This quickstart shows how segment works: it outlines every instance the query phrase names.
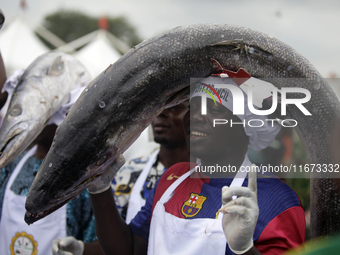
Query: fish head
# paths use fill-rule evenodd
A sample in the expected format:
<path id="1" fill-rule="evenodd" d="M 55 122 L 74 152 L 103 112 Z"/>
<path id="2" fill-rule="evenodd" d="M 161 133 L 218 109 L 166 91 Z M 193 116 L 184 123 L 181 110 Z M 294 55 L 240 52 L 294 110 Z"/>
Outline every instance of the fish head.
<path id="1" fill-rule="evenodd" d="M 72 56 L 59 52 L 52 51 L 42 55 L 35 60 L 24 72 L 18 80 L 18 82 L 13 91 L 5 117 L 0 130 L 0 150 L 1 154 L 0 161 L 0 168 L 4 167 L 10 163 L 26 149 L 42 131 L 56 111 L 70 100 L 70 93 L 72 90 L 85 85 L 90 81 L 90 76 L 84 67 Z M 86 84 L 82 84 L 82 80 L 87 81 Z"/>
<path id="2" fill-rule="evenodd" d="M 29 198 L 26 201 L 25 208 L 26 206 L 25 221 L 27 224 L 31 224 L 40 219 L 48 215 L 64 205 L 69 201 L 77 196 L 93 182 L 114 162 L 118 152 L 114 149 L 110 149 L 98 156 L 97 161 L 93 163 L 87 163 L 92 161 L 91 160 L 87 160 L 82 164 L 78 165 L 75 161 L 74 164 L 68 164 L 67 169 L 70 169 L 69 174 L 61 174 L 55 171 L 51 171 L 50 173 L 52 177 L 47 178 L 47 176 L 40 175 L 39 179 L 49 180 L 53 179 L 53 182 L 48 181 L 30 186 L 30 190 L 31 194 L 34 194 L 34 200 Z M 57 162 L 50 163 L 49 158 L 45 158 L 43 164 L 52 169 Z M 39 206 L 39 210 L 35 210 L 39 204 L 43 206 Z M 89 159 L 93 156 L 89 154 Z M 84 165 L 89 164 L 88 167 Z M 39 175 L 38 171 L 37 177 Z"/>
<path id="3" fill-rule="evenodd" d="M 25 149 L 30 145 L 43 129 L 46 121 L 42 120 L 40 114 L 48 107 L 45 102 L 46 100 L 43 96 L 39 95 L 39 91 L 28 91 L 22 92 L 25 88 L 26 83 L 31 83 L 38 88 L 41 84 L 41 79 L 34 77 L 36 78 L 22 79 L 20 80 L 17 87 L 12 96 L 7 112 L 0 130 L 0 150 L 1 154 L 0 163 L 0 168 L 1 168 L 7 165 L 13 160 Z"/>

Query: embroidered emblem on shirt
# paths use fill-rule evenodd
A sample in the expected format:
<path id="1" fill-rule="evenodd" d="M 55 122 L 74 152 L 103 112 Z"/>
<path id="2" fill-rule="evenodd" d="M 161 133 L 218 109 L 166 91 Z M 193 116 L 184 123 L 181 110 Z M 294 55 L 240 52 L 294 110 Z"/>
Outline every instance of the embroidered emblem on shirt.
<path id="1" fill-rule="evenodd" d="M 13 238 L 10 246 L 11 254 L 12 255 L 20 254 L 35 255 L 37 254 L 37 243 L 34 239 L 32 235 L 30 235 L 25 232 L 20 232 L 22 233 L 17 232 Z"/>
<path id="2" fill-rule="evenodd" d="M 168 179 L 166 180 L 171 180 L 175 178 L 179 179 L 178 178 L 181 176 L 176 176 L 173 174 L 172 174 L 166 178 Z"/>
<path id="3" fill-rule="evenodd" d="M 199 195 L 195 193 L 191 193 L 189 199 L 183 203 L 181 210 L 182 215 L 186 217 L 187 218 L 193 217 L 198 214 L 198 213 L 202 208 L 203 204 L 207 198 L 204 196 Z"/>

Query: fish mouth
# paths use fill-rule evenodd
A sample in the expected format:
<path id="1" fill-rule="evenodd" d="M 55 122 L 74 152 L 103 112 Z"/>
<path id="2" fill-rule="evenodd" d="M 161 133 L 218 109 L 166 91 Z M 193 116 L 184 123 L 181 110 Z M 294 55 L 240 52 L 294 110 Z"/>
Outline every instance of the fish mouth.
<path id="1" fill-rule="evenodd" d="M 36 210 L 28 208 L 26 203 L 26 210 L 24 219 L 27 224 L 31 224 L 45 217 L 58 209 L 77 196 L 84 190 L 90 186 L 97 178 L 101 176 L 114 161 L 117 155 L 110 150 L 100 156 L 99 160 L 93 163 L 86 167 L 86 171 L 82 178 L 81 178 L 70 187 L 65 190 L 58 193 L 55 197 L 58 197 L 55 199 L 50 199 L 49 203 L 45 204 L 43 209 L 38 209 L 39 213 L 35 213 Z M 97 163 L 100 162 L 100 165 Z M 105 160 L 102 159 L 105 158 Z M 69 170 L 72 171 L 72 169 Z"/>
<path id="2" fill-rule="evenodd" d="M 84 190 L 84 186 L 86 188 L 102 174 L 98 172 L 87 178 L 83 178 L 83 181 L 82 181 L 75 186 L 68 190 L 62 193 L 60 198 L 55 200 L 53 200 L 48 204 L 45 206 L 49 208 L 39 213 L 32 213 L 27 210 L 26 210 L 24 219 L 27 224 L 29 225 L 41 219 L 60 208 L 78 195 Z"/>
<path id="3" fill-rule="evenodd" d="M 8 152 L 10 151 L 13 146 L 19 139 L 21 135 L 21 134 L 26 130 L 21 127 L 17 127 L 8 134 L 4 140 L 0 145 L 0 153 L 1 157 L 0 159 Z"/>
<path id="4" fill-rule="evenodd" d="M 36 123 L 21 122 L 16 125 L 10 129 L 8 133 L 1 133 L 0 140 L 0 168 L 4 167 L 8 164 L 16 157 L 26 149 L 31 143 L 34 139 L 36 137 L 32 135 L 36 125 Z"/>
<path id="5" fill-rule="evenodd" d="M 1 149 L 0 148 L 0 153 L 1 157 L 9 151 L 9 148 L 11 148 L 13 144 L 17 141 L 19 136 L 22 132 L 22 131 L 15 134 L 8 139 L 3 145 L 3 146 L 0 147 Z"/>

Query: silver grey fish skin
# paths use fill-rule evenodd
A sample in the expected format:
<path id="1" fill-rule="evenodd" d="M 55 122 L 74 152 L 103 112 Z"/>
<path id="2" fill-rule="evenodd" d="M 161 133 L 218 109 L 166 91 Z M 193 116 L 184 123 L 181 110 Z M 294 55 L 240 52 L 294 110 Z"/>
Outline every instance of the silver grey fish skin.
<path id="1" fill-rule="evenodd" d="M 87 85 L 91 78 L 84 66 L 76 59 L 72 56 L 61 52 L 52 51 L 42 55 L 30 64 L 22 75 L 12 95 L 7 112 L 0 130 L 0 149 L 1 153 L 0 164 L 1 169 L 11 162 L 29 146 L 40 133 L 46 125 L 51 116 L 64 104 L 68 102 L 70 98 L 70 91 Z"/>
<path id="2" fill-rule="evenodd" d="M 216 60 L 226 69 L 233 71 L 243 68 L 253 77 L 269 81 L 277 87 L 299 87 L 308 89 L 312 95 L 311 100 L 303 105 L 313 114 L 306 117 L 295 107 L 288 104 L 288 115 L 298 121 L 297 131 L 307 151 L 311 163 L 330 163 L 329 150 L 331 136 L 329 130 L 333 129 L 335 116 L 339 113 L 339 102 L 331 88 L 314 67 L 302 56 L 286 44 L 266 34 L 242 27 L 219 24 L 199 24 L 186 27 L 178 27 L 166 33 L 145 41 L 133 48 L 91 82 L 72 108 L 64 122 L 58 128 L 54 142 L 29 192 L 26 202 L 26 223 L 32 223 L 60 207 L 91 184 L 94 178 L 102 173 L 103 169 L 114 161 L 118 154 L 123 153 L 142 131 L 165 106 L 176 100 L 176 95 L 189 87 L 190 78 L 206 77 L 220 71 L 212 59 Z M 331 224 L 339 225 L 339 220 L 335 220 Z M 326 205 L 322 210 L 333 210 Z M 291 94 L 293 98 L 300 95 Z"/>

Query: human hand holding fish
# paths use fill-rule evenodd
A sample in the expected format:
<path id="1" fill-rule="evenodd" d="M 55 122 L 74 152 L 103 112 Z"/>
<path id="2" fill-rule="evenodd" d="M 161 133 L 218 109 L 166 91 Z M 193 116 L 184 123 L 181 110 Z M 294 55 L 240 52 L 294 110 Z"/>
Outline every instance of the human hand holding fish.
<path id="1" fill-rule="evenodd" d="M 52 242 L 52 254 L 55 255 L 82 255 L 84 251 L 84 243 L 80 240 L 75 239 L 73 236 L 69 236 L 64 238 L 58 239 L 54 239 Z"/>
<path id="2" fill-rule="evenodd" d="M 124 164 L 125 163 L 125 159 L 123 155 L 121 153 L 116 159 L 113 164 L 109 166 L 107 170 L 94 181 L 87 189 L 89 193 L 94 194 L 98 194 L 103 192 L 110 188 L 111 186 L 112 181 L 116 174 L 119 170 Z"/>
<path id="3" fill-rule="evenodd" d="M 224 213 L 222 223 L 223 229 L 230 249 L 236 254 L 242 254 L 253 248 L 253 236 L 259 213 L 259 210 L 257 202 L 257 179 L 256 172 L 249 171 L 248 176 L 248 187 L 234 187 L 230 188 L 226 186 L 222 188 L 222 202 L 223 206 L 220 210 Z M 234 196 L 239 196 L 235 199 L 233 199 Z"/>

